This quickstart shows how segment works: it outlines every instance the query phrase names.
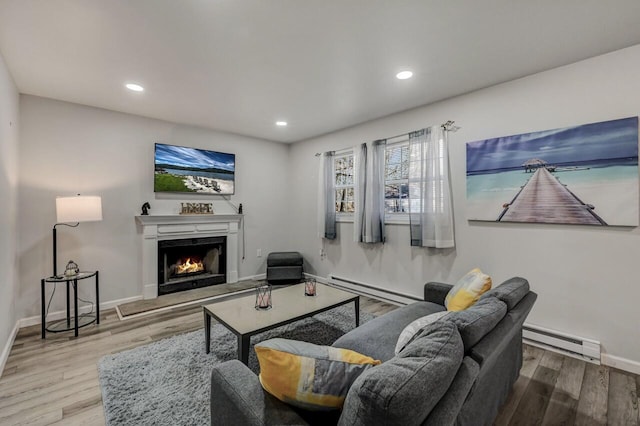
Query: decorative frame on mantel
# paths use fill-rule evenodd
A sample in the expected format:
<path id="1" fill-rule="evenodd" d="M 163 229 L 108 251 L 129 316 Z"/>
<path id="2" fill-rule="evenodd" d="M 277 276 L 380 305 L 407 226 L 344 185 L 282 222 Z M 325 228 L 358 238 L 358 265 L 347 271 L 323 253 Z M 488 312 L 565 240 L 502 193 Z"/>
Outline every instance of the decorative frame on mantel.
<path id="1" fill-rule="evenodd" d="M 138 227 L 143 239 L 142 244 L 141 263 L 142 267 L 141 276 L 141 286 L 144 299 L 158 298 L 158 276 L 157 263 L 158 241 L 195 237 L 226 236 L 227 247 L 226 252 L 226 271 L 228 284 L 238 282 L 239 266 L 239 224 L 243 217 L 239 213 L 229 215 L 141 215 L 135 217 Z"/>
<path id="2" fill-rule="evenodd" d="M 638 117 L 620 119 L 550 130 L 489 139 L 467 143 L 467 219 L 472 220 L 507 222 L 547 223 L 622 226 L 638 226 L 639 212 L 638 135 Z"/>

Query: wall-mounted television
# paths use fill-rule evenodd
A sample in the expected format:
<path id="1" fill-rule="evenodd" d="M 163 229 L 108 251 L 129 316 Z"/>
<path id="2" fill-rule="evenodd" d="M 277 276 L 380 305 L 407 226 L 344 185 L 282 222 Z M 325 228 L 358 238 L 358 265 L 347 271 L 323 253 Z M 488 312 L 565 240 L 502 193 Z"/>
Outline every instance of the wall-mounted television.
<path id="1" fill-rule="evenodd" d="M 219 195 L 230 195 L 235 193 L 235 154 L 165 144 L 155 143 L 155 153 L 154 192 L 178 192 Z"/>

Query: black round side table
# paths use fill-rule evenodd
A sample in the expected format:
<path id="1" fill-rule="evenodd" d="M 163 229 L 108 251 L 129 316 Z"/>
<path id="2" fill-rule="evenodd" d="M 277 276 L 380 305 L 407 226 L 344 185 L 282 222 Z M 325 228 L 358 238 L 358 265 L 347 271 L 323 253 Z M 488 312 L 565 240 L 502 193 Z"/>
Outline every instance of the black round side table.
<path id="1" fill-rule="evenodd" d="M 99 271 L 84 271 L 72 276 L 53 276 L 41 279 L 41 313 L 42 317 L 41 334 L 41 338 L 45 339 L 46 331 L 55 333 L 59 332 L 68 331 L 73 329 L 76 338 L 78 335 L 78 329 L 93 323 L 100 324 L 99 293 Z M 66 283 L 66 296 L 67 304 L 66 319 L 55 321 L 47 326 L 46 321 L 45 283 Z M 79 281 L 87 279 L 95 276 L 96 310 L 95 315 L 82 315 L 79 319 L 78 310 L 78 293 L 77 286 Z M 71 319 L 70 310 L 70 286 L 73 287 L 74 297 L 74 317 Z"/>

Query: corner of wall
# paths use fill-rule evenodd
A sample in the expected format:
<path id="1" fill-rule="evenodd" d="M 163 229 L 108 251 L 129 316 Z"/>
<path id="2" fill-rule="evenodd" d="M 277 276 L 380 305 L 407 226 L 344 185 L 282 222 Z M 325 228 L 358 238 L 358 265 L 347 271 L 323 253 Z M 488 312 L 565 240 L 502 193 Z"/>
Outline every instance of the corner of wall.
<path id="1" fill-rule="evenodd" d="M 4 236 L 0 241 L 0 292 L 0 347 L 4 347 L 0 359 L 0 367 L 3 369 L 17 331 L 16 314 L 17 272 L 17 203 L 18 171 L 18 139 L 19 93 L 1 54 L 0 56 L 0 199 L 4 200 L 3 207 L 0 211 L 0 234 Z"/>

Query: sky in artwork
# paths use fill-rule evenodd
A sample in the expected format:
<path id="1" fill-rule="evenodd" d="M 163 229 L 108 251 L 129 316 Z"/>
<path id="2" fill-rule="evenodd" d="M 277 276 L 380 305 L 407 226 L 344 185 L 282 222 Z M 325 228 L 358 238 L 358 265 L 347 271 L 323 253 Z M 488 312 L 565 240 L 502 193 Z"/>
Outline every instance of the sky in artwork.
<path id="1" fill-rule="evenodd" d="M 235 160 L 235 155 L 206 150 L 162 144 L 155 144 L 155 163 L 168 164 L 185 167 L 202 168 L 209 168 L 213 167 L 234 172 Z"/>
<path id="2" fill-rule="evenodd" d="M 638 157 L 638 117 L 627 118 L 558 129 L 502 137 L 467 143 L 467 172 L 513 168 L 522 166 L 526 161 L 535 158 L 545 160 L 548 164 Z"/>

